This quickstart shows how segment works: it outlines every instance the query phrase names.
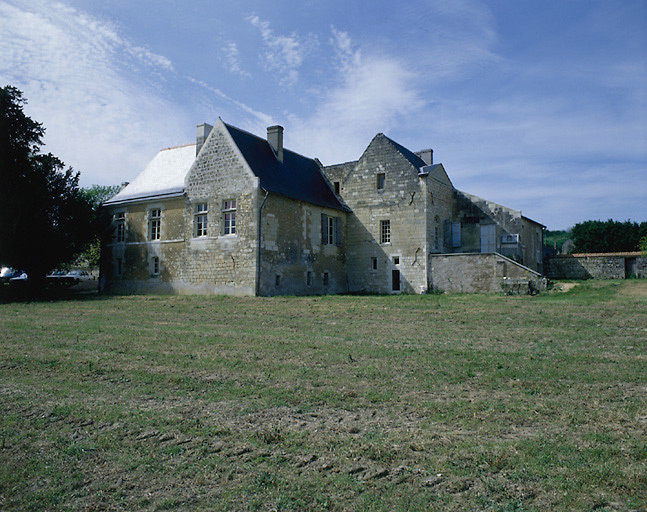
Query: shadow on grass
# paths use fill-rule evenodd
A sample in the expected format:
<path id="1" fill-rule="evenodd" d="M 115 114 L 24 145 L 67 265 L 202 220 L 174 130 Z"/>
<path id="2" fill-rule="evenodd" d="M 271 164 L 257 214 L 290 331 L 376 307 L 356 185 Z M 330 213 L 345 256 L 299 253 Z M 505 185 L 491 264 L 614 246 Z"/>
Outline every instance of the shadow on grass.
<path id="1" fill-rule="evenodd" d="M 67 301 L 81 301 L 102 300 L 108 297 L 103 294 L 99 294 L 96 280 L 70 286 L 60 285 L 53 285 L 45 283 L 41 286 L 31 286 L 28 284 L 6 284 L 0 285 L 0 304 L 17 303 Z"/>

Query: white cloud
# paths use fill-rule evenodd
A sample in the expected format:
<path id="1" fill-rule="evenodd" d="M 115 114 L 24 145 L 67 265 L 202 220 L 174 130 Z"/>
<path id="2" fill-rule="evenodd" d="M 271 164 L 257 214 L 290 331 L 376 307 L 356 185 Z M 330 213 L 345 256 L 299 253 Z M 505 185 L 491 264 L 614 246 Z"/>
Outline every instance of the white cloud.
<path id="1" fill-rule="evenodd" d="M 238 75 L 242 77 L 247 78 L 251 76 L 250 73 L 242 69 L 240 62 L 238 45 L 234 42 L 229 42 L 223 47 L 222 52 L 224 61 L 227 68 L 231 73 Z"/>
<path id="2" fill-rule="evenodd" d="M 291 116 L 288 125 L 290 142 L 294 148 L 307 154 L 318 156 L 327 164 L 357 159 L 378 130 L 386 132 L 409 114 L 423 107 L 424 102 L 415 86 L 415 76 L 403 63 L 392 57 L 371 55 L 366 58 L 359 49 L 354 49 L 349 35 L 332 27 L 331 41 L 339 67 L 335 71 L 338 76 L 337 84 L 322 93 L 321 100 L 312 115 L 304 117 Z"/>
<path id="3" fill-rule="evenodd" d="M 257 16 L 249 16 L 247 19 L 252 25 L 258 28 L 265 44 L 265 50 L 261 59 L 263 66 L 265 70 L 277 74 L 280 84 L 289 87 L 294 86 L 299 79 L 299 69 L 302 65 L 310 47 L 316 39 L 313 35 L 310 38 L 310 42 L 307 44 L 299 40 L 295 32 L 288 36 L 282 35 L 276 35 L 270 27 L 270 23 L 262 20 Z"/>
<path id="4" fill-rule="evenodd" d="M 176 142 L 179 136 L 176 123 L 168 123 L 169 118 L 180 119 L 184 116 L 174 105 L 153 93 L 144 80 L 125 78 L 121 71 L 124 63 L 138 69 L 144 67 L 161 72 L 170 72 L 173 68 L 169 60 L 146 49 L 131 44 L 120 36 L 112 25 L 57 3 L 36 1 L 14 5 L 0 2 L 0 80 L 21 89 L 28 101 L 25 113 L 45 126 L 45 151 L 50 151 L 81 172 L 82 184 L 100 183 L 113 184 L 132 177 L 160 147 Z"/>

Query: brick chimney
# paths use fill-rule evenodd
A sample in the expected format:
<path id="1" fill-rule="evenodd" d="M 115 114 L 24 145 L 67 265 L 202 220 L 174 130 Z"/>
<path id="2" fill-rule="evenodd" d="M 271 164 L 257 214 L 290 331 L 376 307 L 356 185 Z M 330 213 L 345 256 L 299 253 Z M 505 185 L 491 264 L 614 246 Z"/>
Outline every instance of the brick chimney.
<path id="1" fill-rule="evenodd" d="M 213 126 L 206 123 L 201 124 L 197 125 L 196 149 L 196 156 L 197 156 L 204 143 L 212 130 Z"/>
<path id="2" fill-rule="evenodd" d="M 283 162 L 283 134 L 284 128 L 279 125 L 267 127 L 267 139 L 275 154 L 277 159 L 281 162 Z"/>
<path id="3" fill-rule="evenodd" d="M 426 166 L 430 166 L 433 165 L 433 150 L 431 149 L 427 149 L 416 152 L 416 155 L 420 157 L 425 163 Z"/>

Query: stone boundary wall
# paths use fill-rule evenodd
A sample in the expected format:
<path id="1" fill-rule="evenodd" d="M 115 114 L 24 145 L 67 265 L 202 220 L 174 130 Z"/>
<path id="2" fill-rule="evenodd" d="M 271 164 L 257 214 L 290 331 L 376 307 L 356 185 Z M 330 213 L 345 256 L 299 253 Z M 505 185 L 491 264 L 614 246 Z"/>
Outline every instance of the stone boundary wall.
<path id="1" fill-rule="evenodd" d="M 464 253 L 460 254 L 447 254 L 431 255 L 431 286 L 433 290 L 447 292 L 470 293 L 493 293 L 502 292 L 529 293 L 546 288 L 546 282 L 542 275 L 508 258 L 497 253 Z"/>
<path id="2" fill-rule="evenodd" d="M 548 278 L 555 279 L 623 279 L 631 277 L 647 278 L 647 257 L 639 252 L 629 252 L 627 253 L 601 253 L 562 255 L 553 256 L 546 258 L 545 271 Z"/>

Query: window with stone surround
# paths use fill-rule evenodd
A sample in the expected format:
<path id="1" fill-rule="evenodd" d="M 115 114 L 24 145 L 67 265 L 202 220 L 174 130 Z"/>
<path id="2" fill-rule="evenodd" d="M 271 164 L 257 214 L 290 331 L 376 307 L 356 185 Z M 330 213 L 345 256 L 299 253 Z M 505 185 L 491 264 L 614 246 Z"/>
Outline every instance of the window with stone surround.
<path id="1" fill-rule="evenodd" d="M 325 287 L 329 286 L 329 272 L 324 272 L 323 275 L 322 279 L 323 281 L 323 286 L 325 286 Z"/>
<path id="2" fill-rule="evenodd" d="M 334 184 L 334 190 L 335 194 L 339 195 L 340 193 L 340 183 L 339 181 L 335 181 Z"/>
<path id="3" fill-rule="evenodd" d="M 378 261 L 377 257 L 372 257 L 371 260 L 371 269 L 372 271 L 376 271 L 378 268 Z"/>
<path id="4" fill-rule="evenodd" d="M 391 243 L 391 237 L 390 220 L 380 220 L 380 244 L 386 244 Z"/>
<path id="5" fill-rule="evenodd" d="M 161 240 L 161 209 L 156 208 L 148 210 L 148 240 Z"/>
<path id="6" fill-rule="evenodd" d="M 307 271 L 306 276 L 306 284 L 308 287 L 312 286 L 312 271 Z"/>
<path id="7" fill-rule="evenodd" d="M 321 221 L 322 244 L 325 245 L 333 245 L 342 246 L 342 219 L 339 217 L 333 217 L 323 213 L 321 215 Z"/>
<path id="8" fill-rule="evenodd" d="M 114 214 L 114 219 L 116 234 L 116 242 L 125 242 L 125 212 L 118 212 Z"/>
<path id="9" fill-rule="evenodd" d="M 207 230 L 208 216 L 208 207 L 207 203 L 201 203 L 196 205 L 194 216 L 194 233 L 196 237 L 202 237 L 207 236 L 208 232 Z"/>
<path id="10" fill-rule="evenodd" d="M 223 215 L 223 235 L 232 235 L 236 234 L 236 219 L 237 201 L 233 199 L 223 201 L 223 207 L 222 211 Z"/>
<path id="11" fill-rule="evenodd" d="M 377 173 L 377 175 L 376 186 L 377 190 L 383 190 L 385 187 L 385 173 Z"/>

